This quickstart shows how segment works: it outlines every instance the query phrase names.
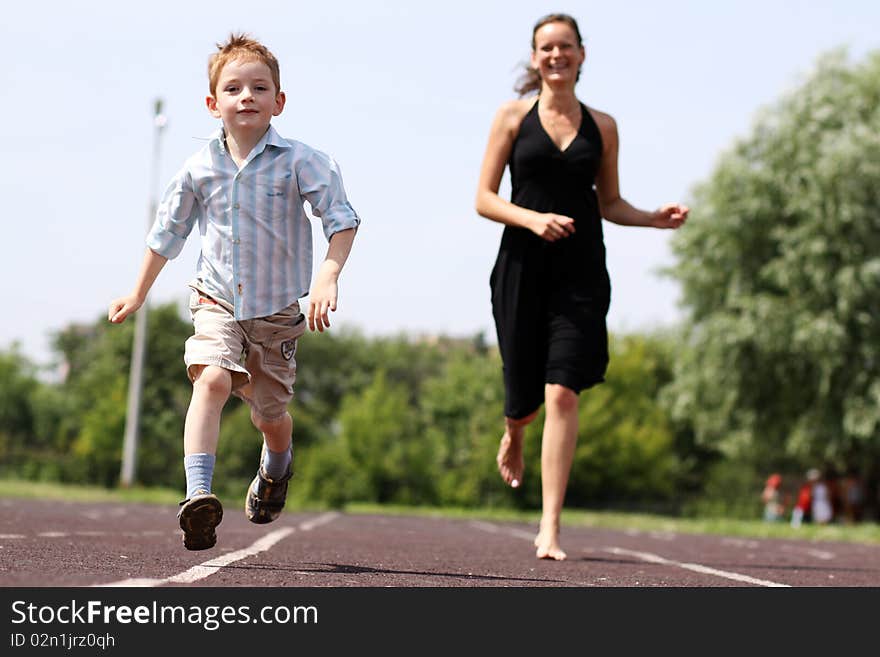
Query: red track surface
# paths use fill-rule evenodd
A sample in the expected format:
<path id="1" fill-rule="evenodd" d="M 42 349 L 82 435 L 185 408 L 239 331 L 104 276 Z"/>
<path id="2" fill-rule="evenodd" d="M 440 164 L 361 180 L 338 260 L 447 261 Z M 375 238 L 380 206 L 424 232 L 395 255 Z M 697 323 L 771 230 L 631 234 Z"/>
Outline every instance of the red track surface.
<path id="1" fill-rule="evenodd" d="M 880 545 L 725 537 L 565 527 L 562 542 L 570 558 L 564 562 L 537 561 L 531 542 L 536 527 L 515 523 L 413 517 L 285 512 L 277 522 L 259 527 L 248 522 L 239 506 L 227 504 L 215 549 L 191 553 L 182 547 L 175 508 L 149 505 L 93 504 L 0 499 L 0 586 L 83 586 L 116 584 L 164 586 L 405 587 L 556 587 L 633 586 L 656 587 L 795 586 L 880 587 Z"/>

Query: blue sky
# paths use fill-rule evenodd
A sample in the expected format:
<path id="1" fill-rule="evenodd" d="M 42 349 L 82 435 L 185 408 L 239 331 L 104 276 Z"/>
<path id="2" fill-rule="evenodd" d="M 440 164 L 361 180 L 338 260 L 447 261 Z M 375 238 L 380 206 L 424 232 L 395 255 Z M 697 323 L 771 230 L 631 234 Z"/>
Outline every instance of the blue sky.
<path id="1" fill-rule="evenodd" d="M 722 1 L 521 2 L 511 1 L 421 3 L 408 1 L 175 2 L 155 0 L 148 3 L 18 2 L 0 25 L 3 101 L 0 106 L 2 221 L 7 247 L 0 263 L 5 321 L 0 324 L 0 350 L 17 340 L 26 354 L 40 363 L 47 359 L 47 335 L 73 321 L 95 321 L 113 298 L 130 291 L 142 256 L 150 195 L 153 100 L 163 97 L 168 123 L 161 142 L 160 188 L 217 125 L 204 108 L 207 56 L 231 30 L 244 30 L 266 43 L 278 57 L 288 106 L 273 123 L 281 133 L 330 153 L 341 165 L 350 200 L 365 221 L 340 281 L 340 308 L 330 321 L 358 326 L 369 334 L 407 332 L 470 335 L 482 330 L 494 341 L 487 281 L 502 227 L 477 216 L 472 205 L 489 125 L 499 104 L 513 96 L 512 86 L 528 53 L 531 28 L 538 17 L 554 10 L 570 13 L 580 21 L 588 56 L 577 92 L 582 101 L 616 117 L 621 135 L 620 175 L 622 195 L 637 206 L 652 208 L 669 201 L 688 201 L 691 187 L 708 176 L 718 155 L 749 130 L 758 110 L 798 84 L 821 52 L 847 45 L 854 59 L 880 46 L 880 3 L 865 1 L 728 0 Z M 680 320 L 675 283 L 657 276 L 656 269 L 674 264 L 665 232 L 605 225 L 613 295 L 608 324 L 615 331 L 646 330 Z M 153 289 L 151 302 L 184 301 L 198 254 L 198 236 L 194 234 L 180 257 L 167 265 Z M 322 258 L 327 245 L 315 225 L 316 254 Z"/>

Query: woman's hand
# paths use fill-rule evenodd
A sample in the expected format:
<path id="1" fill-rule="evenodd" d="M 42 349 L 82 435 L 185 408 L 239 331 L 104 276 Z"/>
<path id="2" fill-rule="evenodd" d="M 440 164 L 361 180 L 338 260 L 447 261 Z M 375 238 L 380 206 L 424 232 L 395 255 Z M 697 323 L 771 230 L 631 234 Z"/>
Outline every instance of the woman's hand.
<path id="1" fill-rule="evenodd" d="M 663 206 L 653 213 L 649 225 L 656 228 L 665 229 L 677 229 L 686 221 L 689 211 L 689 207 L 675 203 L 671 203 Z"/>
<path id="2" fill-rule="evenodd" d="M 553 242 L 571 235 L 575 233 L 575 224 L 574 219 L 566 216 L 552 213 L 544 213 L 537 216 L 529 225 L 530 230 L 546 241 Z"/>

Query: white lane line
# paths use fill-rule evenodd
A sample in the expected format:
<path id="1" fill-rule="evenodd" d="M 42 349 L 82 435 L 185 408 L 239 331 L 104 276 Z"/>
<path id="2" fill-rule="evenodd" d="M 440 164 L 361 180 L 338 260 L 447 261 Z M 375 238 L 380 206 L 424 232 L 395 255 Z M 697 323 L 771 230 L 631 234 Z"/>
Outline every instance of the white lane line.
<path id="1" fill-rule="evenodd" d="M 534 540 L 536 533 L 514 528 L 504 528 L 481 521 L 471 521 L 471 525 L 483 531 L 491 533 L 503 533 L 528 540 Z"/>
<path id="2" fill-rule="evenodd" d="M 605 550 L 618 555 L 632 556 L 647 562 L 673 566 L 700 573 L 721 577 L 754 585 L 769 587 L 789 587 L 789 585 L 755 578 L 737 573 L 719 570 L 698 564 L 680 562 L 667 559 L 658 555 L 615 547 L 610 547 Z"/>
<path id="3" fill-rule="evenodd" d="M 831 552 L 816 549 L 799 547 L 800 546 L 791 546 L 785 545 L 780 548 L 784 551 L 793 552 L 802 552 L 817 559 L 826 560 L 830 560 L 834 559 L 836 555 Z"/>
<path id="4" fill-rule="evenodd" d="M 300 531 L 310 531 L 319 526 L 328 523 L 340 516 L 339 512 L 328 512 L 312 520 L 303 522 L 299 526 Z"/>
<path id="5" fill-rule="evenodd" d="M 701 573 L 722 577 L 755 585 L 770 587 L 789 587 L 789 585 L 750 577 L 746 575 L 719 570 L 696 564 L 678 562 L 666 559 L 658 555 L 642 552 L 633 551 L 616 547 L 604 548 L 604 550 L 616 554 L 634 556 L 648 562 L 675 566 Z M 469 523 L 476 528 L 493 533 L 503 533 L 530 540 L 535 536 L 523 530 L 503 528 L 492 524 L 480 521 L 473 521 Z M 591 553 L 594 549 L 585 549 Z"/>
<path id="6" fill-rule="evenodd" d="M 140 578 L 130 579 L 104 584 L 94 585 L 104 587 L 155 587 L 170 583 L 191 583 L 207 577 L 236 561 L 252 556 L 269 549 L 281 540 L 296 531 L 291 527 L 286 527 L 267 534 L 248 547 L 210 560 L 176 575 L 160 579 Z"/>
<path id="7" fill-rule="evenodd" d="M 0 539 L 16 539 L 25 538 L 25 535 L 21 534 L 0 534 Z"/>
<path id="8" fill-rule="evenodd" d="M 43 532 L 37 534 L 38 537 L 51 538 L 55 538 L 66 537 L 70 534 L 63 532 Z"/>
<path id="9" fill-rule="evenodd" d="M 735 538 L 725 538 L 721 539 L 721 545 L 727 545 L 749 549 L 755 549 L 760 546 L 759 542 L 752 540 L 743 539 Z"/>
<path id="10" fill-rule="evenodd" d="M 272 532 L 260 538 L 249 547 L 220 556 L 193 567 L 181 573 L 165 578 L 158 579 L 144 578 L 133 578 L 105 584 L 97 584 L 93 586 L 101 587 L 155 587 L 170 583 L 192 583 L 208 577 L 223 568 L 235 562 L 271 549 L 277 543 L 296 531 L 294 527 L 285 527 Z M 315 527 L 330 522 L 341 514 L 331 512 L 300 524 L 298 529 L 302 531 L 309 531 Z"/>
<path id="11" fill-rule="evenodd" d="M 291 534 L 295 531 L 293 527 L 286 527 L 270 533 L 257 540 L 249 547 L 216 558 L 197 566 L 195 566 L 184 572 L 167 578 L 164 582 L 173 583 L 191 583 L 208 577 L 214 574 L 222 568 L 235 562 L 268 550 L 277 543 Z"/>

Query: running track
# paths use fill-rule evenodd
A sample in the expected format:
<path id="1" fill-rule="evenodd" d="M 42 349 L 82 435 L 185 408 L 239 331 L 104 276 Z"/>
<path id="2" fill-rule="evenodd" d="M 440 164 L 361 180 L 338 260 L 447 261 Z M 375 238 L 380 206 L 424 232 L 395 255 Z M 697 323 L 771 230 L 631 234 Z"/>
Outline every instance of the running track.
<path id="1" fill-rule="evenodd" d="M 247 522 L 241 509 L 226 503 L 224 521 L 218 528 L 218 546 L 211 550 L 191 553 L 183 549 L 173 507 L 133 504 L 96 504 L 0 499 L 0 586 L 88 586 L 503 587 L 764 587 L 791 586 L 880 587 L 880 545 L 729 537 L 565 527 L 562 541 L 570 559 L 561 563 L 535 560 L 532 542 L 535 528 L 522 523 L 398 516 L 289 512 L 270 525 L 258 526 Z"/>

